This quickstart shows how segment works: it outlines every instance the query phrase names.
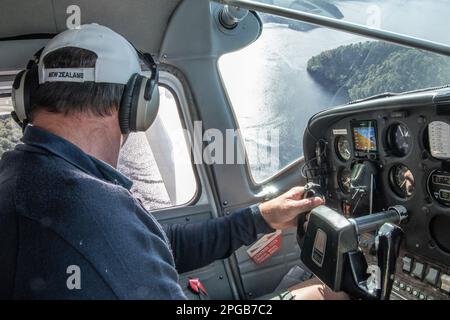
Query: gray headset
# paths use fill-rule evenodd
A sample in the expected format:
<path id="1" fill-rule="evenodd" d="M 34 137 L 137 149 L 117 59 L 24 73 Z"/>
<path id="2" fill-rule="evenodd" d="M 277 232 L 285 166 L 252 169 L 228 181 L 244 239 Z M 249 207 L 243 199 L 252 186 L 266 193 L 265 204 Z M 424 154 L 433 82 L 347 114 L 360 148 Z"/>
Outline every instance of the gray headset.
<path id="1" fill-rule="evenodd" d="M 150 128 L 157 115 L 159 107 L 159 90 L 158 86 L 159 78 L 159 71 L 158 66 L 151 55 L 147 53 L 143 53 L 135 48 L 140 58 L 152 72 L 150 78 L 137 73 L 133 74 L 126 85 L 122 96 L 119 111 L 119 123 L 122 134 L 127 134 L 131 132 L 145 131 Z M 35 54 L 33 59 L 29 61 L 27 67 L 16 75 L 12 88 L 12 99 L 14 111 L 12 113 L 12 117 L 24 130 L 29 121 L 31 109 L 33 102 L 33 95 L 39 87 L 38 68 L 39 59 L 44 49 L 43 47 Z"/>

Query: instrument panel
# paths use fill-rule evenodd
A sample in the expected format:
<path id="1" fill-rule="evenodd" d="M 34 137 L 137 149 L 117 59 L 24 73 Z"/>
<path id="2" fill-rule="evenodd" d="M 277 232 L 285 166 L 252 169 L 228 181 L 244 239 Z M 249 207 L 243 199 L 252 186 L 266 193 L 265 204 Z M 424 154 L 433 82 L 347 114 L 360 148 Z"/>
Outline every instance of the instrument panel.
<path id="1" fill-rule="evenodd" d="M 309 165 L 307 172 L 308 181 L 317 183 L 324 187 L 328 205 L 348 217 L 355 217 L 385 210 L 389 207 L 400 204 L 406 207 L 410 214 L 410 219 L 404 228 L 405 236 L 403 244 L 397 284 L 405 287 L 420 288 L 417 298 L 426 297 L 441 299 L 450 298 L 450 190 L 450 92 L 446 89 L 433 92 L 414 93 L 395 97 L 362 102 L 321 112 L 312 118 L 304 138 L 305 159 Z M 414 276 L 408 277 L 414 271 L 410 269 L 407 277 L 403 266 L 403 257 L 424 266 L 423 279 Z M 425 281 L 425 274 L 430 270 L 439 270 L 439 278 L 434 285 Z M 374 244 L 374 236 L 368 235 L 365 240 L 367 253 Z M 416 296 L 405 291 L 403 295 L 411 299 Z M 402 289 L 396 293 L 397 297 L 402 297 Z M 325 150 L 316 150 L 324 145 Z"/>

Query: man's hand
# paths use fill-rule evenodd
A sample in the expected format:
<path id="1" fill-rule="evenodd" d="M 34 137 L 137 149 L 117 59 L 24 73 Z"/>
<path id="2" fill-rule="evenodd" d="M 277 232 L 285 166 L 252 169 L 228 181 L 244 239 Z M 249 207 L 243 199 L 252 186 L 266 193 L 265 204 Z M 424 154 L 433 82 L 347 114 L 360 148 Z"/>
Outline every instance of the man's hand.
<path id="1" fill-rule="evenodd" d="M 298 226 L 297 225 L 297 219 L 300 214 L 307 213 L 316 207 L 324 204 L 324 201 L 319 197 L 303 199 L 304 191 L 304 187 L 295 187 L 276 198 L 261 204 L 259 207 L 262 215 L 266 221 L 273 229 L 282 230 Z"/>
<path id="2" fill-rule="evenodd" d="M 324 284 L 320 282 L 320 280 L 315 277 L 311 279 L 303 282 L 295 286 L 290 288 L 289 290 L 294 297 L 294 300 L 350 300 L 349 296 L 343 292 L 334 292 Z"/>

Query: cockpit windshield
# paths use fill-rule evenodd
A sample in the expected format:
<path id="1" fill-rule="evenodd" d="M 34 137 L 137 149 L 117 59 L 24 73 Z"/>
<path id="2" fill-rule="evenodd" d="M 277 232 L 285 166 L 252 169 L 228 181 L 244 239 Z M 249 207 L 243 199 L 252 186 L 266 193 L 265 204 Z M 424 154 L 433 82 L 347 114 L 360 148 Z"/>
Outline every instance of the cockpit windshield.
<path id="1" fill-rule="evenodd" d="M 302 147 L 298 142 L 310 117 L 323 109 L 388 92 L 398 93 L 450 84 L 450 58 L 421 50 L 408 48 L 268 14 L 259 13 L 263 24 L 263 33 L 257 41 L 243 50 L 223 56 L 218 64 L 245 141 L 253 177 L 258 183 L 274 174 L 303 155 Z M 450 7 L 446 0 L 280 0 L 258 0 L 261 2 L 317 14 L 446 44 L 450 44 L 450 35 L 447 31 L 450 27 Z M 255 139 L 260 129 L 279 131 L 280 162 L 274 167 L 273 162 L 261 158 L 261 152 L 251 152 L 278 143 L 269 139 Z"/>

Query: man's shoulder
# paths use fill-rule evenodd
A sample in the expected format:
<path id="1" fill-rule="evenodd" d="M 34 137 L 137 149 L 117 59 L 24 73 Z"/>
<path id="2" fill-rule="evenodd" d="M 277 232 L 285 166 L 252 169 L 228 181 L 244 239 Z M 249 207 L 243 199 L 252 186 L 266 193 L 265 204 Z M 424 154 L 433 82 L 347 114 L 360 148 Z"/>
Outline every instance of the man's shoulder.
<path id="1" fill-rule="evenodd" d="M 123 203 L 130 202 L 130 195 L 126 189 L 96 177 L 84 171 L 72 164 L 54 155 L 48 154 L 25 153 L 22 157 L 20 167 L 15 169 L 17 175 L 16 188 L 17 201 L 27 207 L 28 211 L 37 211 L 36 208 L 42 208 L 46 210 L 67 212 L 71 210 L 82 210 L 88 207 L 105 207 L 106 203 L 109 211 Z"/>

